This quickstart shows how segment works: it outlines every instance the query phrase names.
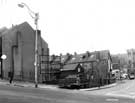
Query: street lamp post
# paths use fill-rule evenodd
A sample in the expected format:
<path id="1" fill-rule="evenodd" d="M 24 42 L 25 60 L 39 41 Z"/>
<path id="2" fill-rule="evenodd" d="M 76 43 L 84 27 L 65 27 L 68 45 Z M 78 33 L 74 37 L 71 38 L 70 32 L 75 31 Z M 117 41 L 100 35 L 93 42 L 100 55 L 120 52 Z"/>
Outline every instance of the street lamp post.
<path id="1" fill-rule="evenodd" d="M 31 10 L 27 4 L 23 3 L 17 5 L 22 8 L 26 7 L 27 8 L 30 15 L 34 20 L 35 26 L 36 24 L 36 29 L 35 42 L 35 60 L 34 64 L 35 68 L 35 88 L 39 87 L 38 86 L 37 72 L 39 71 L 37 71 L 38 67 L 38 25 L 39 13 L 36 13 Z M 33 15 L 34 15 L 34 16 L 33 17 Z"/>

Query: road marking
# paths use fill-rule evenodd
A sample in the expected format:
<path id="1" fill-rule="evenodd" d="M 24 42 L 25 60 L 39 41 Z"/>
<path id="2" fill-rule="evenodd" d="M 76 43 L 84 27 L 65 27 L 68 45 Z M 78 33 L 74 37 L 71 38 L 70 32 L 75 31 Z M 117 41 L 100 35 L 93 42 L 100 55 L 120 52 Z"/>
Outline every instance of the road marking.
<path id="1" fill-rule="evenodd" d="M 120 94 L 114 93 L 112 94 L 110 93 L 105 94 L 108 96 L 119 97 L 124 97 L 128 98 L 135 99 L 135 96 L 132 96 L 128 94 Z"/>
<path id="2" fill-rule="evenodd" d="M 111 102 L 116 102 L 120 100 L 118 99 L 109 98 L 107 99 L 106 100 L 106 101 Z"/>
<path id="3" fill-rule="evenodd" d="M 131 92 L 128 94 L 135 95 L 135 92 Z"/>

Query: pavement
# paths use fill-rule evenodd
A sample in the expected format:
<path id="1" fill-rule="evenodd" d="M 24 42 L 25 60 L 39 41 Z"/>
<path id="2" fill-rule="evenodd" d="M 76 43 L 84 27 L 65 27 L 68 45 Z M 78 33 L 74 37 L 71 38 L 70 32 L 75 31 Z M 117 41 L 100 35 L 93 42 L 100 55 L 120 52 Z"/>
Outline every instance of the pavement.
<path id="1" fill-rule="evenodd" d="M 5 80 L 1 80 L 0 78 L 0 84 L 4 85 L 8 85 L 22 87 L 33 87 L 34 89 L 35 85 L 34 83 L 27 82 L 17 81 L 13 81 L 10 85 L 9 81 Z M 42 84 L 38 84 L 38 88 L 42 88 L 55 89 L 59 87 L 56 85 L 52 85 Z"/>
<path id="2" fill-rule="evenodd" d="M 102 89 L 110 88 L 115 86 L 119 83 L 115 83 L 111 84 L 99 87 L 88 88 L 84 89 L 80 89 L 80 91 L 90 91 Z"/>
<path id="3" fill-rule="evenodd" d="M 34 83 L 27 82 L 17 81 L 13 81 L 11 85 L 9 82 L 10 81 L 5 80 L 1 80 L 0 78 L 0 84 L 7 85 L 15 86 L 22 87 L 33 87 L 34 89 L 35 85 Z M 119 83 L 117 82 L 112 84 L 99 87 L 96 87 L 84 89 L 79 89 L 79 91 L 90 91 L 102 89 L 110 88 L 115 86 Z M 42 88 L 53 89 L 58 89 L 59 88 L 58 85 L 52 85 L 42 84 L 38 84 L 38 88 Z"/>

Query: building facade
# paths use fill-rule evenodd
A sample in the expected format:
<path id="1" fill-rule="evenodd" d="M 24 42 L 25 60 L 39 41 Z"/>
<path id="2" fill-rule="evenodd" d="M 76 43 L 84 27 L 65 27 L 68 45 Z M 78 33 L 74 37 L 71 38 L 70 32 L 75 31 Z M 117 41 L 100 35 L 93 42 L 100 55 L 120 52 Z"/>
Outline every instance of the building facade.
<path id="1" fill-rule="evenodd" d="M 60 78 L 62 82 L 60 82 L 61 84 L 59 85 L 61 85 L 68 82 L 68 83 L 70 83 L 65 85 L 73 84 L 80 85 L 78 86 L 85 87 L 91 87 L 100 86 L 108 84 L 112 82 L 111 79 L 111 63 L 112 61 L 110 53 L 108 50 L 106 50 L 102 51 L 88 52 L 80 54 L 75 53 L 73 56 L 72 54 L 72 58 L 68 59 L 68 60 L 63 66 L 61 69 Z M 73 77 L 72 80 L 71 82 L 67 81 L 67 78 L 71 81 L 71 75 Z M 80 83 L 78 82 L 77 81 L 78 79 L 76 78 L 79 78 Z M 80 71 L 80 67 L 82 68 L 83 71 Z M 77 83 L 73 83 L 73 81 L 76 81 L 76 82 Z M 68 78 L 69 76 L 70 78 L 70 79 L 69 78 Z M 64 79 L 65 77 L 65 81 Z"/>
<path id="2" fill-rule="evenodd" d="M 128 59 L 129 67 L 131 68 L 135 68 L 135 49 L 128 49 L 127 51 Z"/>
<path id="3" fill-rule="evenodd" d="M 5 27 L 3 28 L 1 28 L 0 31 L 0 78 L 4 77 L 3 76 L 2 71 L 3 73 L 2 68 L 2 34 L 8 29 Z"/>
<path id="4" fill-rule="evenodd" d="M 12 79 L 15 80 L 32 81 L 34 81 L 35 75 L 35 68 L 34 64 L 35 60 L 35 30 L 26 22 L 25 22 L 21 24 L 13 27 L 2 34 L 2 54 L 6 55 L 7 57 L 2 63 L 2 70 L 3 78 L 8 79 L 14 78 Z M 38 81 L 41 82 L 44 80 L 44 70 L 42 70 L 48 68 L 40 66 L 44 64 L 43 59 L 44 55 L 45 56 L 44 61 L 49 61 L 49 53 L 48 44 L 43 40 L 41 36 L 41 33 L 38 29 Z"/>

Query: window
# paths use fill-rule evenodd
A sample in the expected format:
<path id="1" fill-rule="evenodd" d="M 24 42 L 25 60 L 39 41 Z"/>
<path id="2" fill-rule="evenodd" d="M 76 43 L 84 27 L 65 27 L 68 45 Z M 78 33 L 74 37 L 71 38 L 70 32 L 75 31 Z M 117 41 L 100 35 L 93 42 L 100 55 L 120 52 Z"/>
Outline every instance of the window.
<path id="1" fill-rule="evenodd" d="M 62 58 L 62 61 L 66 60 L 64 59 L 66 58 Z"/>
<path id="2" fill-rule="evenodd" d="M 72 60 L 75 60 L 75 58 L 72 58 Z"/>
<path id="3" fill-rule="evenodd" d="M 78 72 L 81 72 L 81 68 L 78 68 Z"/>

